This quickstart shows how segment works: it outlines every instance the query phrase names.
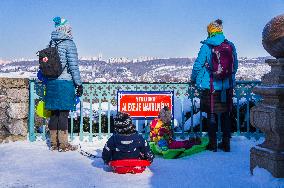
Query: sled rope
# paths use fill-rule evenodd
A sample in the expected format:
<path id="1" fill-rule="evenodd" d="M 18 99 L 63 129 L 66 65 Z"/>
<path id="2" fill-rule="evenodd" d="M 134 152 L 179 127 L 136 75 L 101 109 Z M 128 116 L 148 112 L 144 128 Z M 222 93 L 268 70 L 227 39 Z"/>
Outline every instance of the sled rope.
<path id="1" fill-rule="evenodd" d="M 78 150 L 80 154 L 86 157 L 91 158 L 103 158 L 100 156 L 98 156 L 86 151 L 82 150 L 82 148 L 80 144 L 79 145 L 79 150 Z"/>

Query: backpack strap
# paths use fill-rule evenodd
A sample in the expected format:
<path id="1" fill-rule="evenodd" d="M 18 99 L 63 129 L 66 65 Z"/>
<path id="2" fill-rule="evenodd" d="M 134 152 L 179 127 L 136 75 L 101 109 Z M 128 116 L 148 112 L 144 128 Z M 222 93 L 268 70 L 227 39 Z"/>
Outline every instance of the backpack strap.
<path id="1" fill-rule="evenodd" d="M 213 115 L 214 111 L 214 98 L 213 94 L 214 92 L 213 77 L 213 73 L 210 73 L 210 111 Z"/>
<path id="2" fill-rule="evenodd" d="M 53 40 L 50 40 L 49 45 L 47 46 L 51 47 L 52 45 Z"/>
<path id="3" fill-rule="evenodd" d="M 233 97 L 233 81 L 232 77 L 233 75 L 229 77 L 229 92 L 227 96 L 227 106 L 228 104 L 227 109 L 228 107 L 230 113 L 232 111 L 233 103 L 232 99 Z"/>
<path id="4" fill-rule="evenodd" d="M 61 39 L 57 41 L 54 40 L 50 40 L 49 44 L 49 48 L 50 46 L 51 48 L 53 41 L 55 44 L 56 49 L 57 47 L 60 43 L 64 41 L 68 40 L 70 39 Z"/>
<path id="5" fill-rule="evenodd" d="M 57 48 L 57 47 L 60 43 L 64 41 L 68 40 L 70 39 L 62 39 L 58 41 L 52 40 L 50 40 L 49 45 L 49 47 L 51 47 L 53 42 L 55 43 L 56 50 Z M 67 66 L 67 63 L 66 63 L 62 70 L 63 71 L 59 74 L 61 75 L 64 71 Z"/>
<path id="6" fill-rule="evenodd" d="M 229 91 L 226 97 L 227 103 L 227 107 L 229 110 L 230 113 L 232 111 L 233 103 L 232 99 L 233 97 L 233 77 L 232 79 L 233 74 L 233 72 L 230 77 L 229 78 Z M 224 42 L 228 43 L 231 47 L 233 51 L 233 48 L 230 42 L 231 41 L 229 41 L 226 39 L 225 38 Z M 232 66 L 233 66 L 235 65 L 234 64 L 234 62 L 235 60 L 233 55 L 233 61 Z M 233 70 L 233 68 L 234 67 L 232 67 L 232 72 Z"/>

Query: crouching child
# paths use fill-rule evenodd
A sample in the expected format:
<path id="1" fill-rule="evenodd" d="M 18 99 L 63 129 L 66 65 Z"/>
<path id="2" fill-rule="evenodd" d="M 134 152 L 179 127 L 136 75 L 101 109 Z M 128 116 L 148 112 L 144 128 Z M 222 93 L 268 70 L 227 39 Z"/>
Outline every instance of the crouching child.
<path id="1" fill-rule="evenodd" d="M 114 133 L 108 140 L 103 150 L 102 157 L 105 164 L 109 164 L 110 160 L 111 161 L 126 159 L 137 159 L 146 160 L 152 163 L 154 158 L 154 156 L 151 151 L 148 142 L 136 131 L 136 127 L 132 123 L 132 119 L 128 114 L 124 113 L 118 113 L 114 121 Z"/>

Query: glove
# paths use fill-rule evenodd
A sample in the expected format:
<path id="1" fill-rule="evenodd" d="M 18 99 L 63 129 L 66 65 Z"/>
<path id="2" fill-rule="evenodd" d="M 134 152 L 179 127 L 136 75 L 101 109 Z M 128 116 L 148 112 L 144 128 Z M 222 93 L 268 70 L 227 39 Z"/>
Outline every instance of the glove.
<path id="1" fill-rule="evenodd" d="M 76 96 L 81 97 L 83 93 L 83 86 L 82 85 L 78 85 L 77 87 L 76 85 Z"/>

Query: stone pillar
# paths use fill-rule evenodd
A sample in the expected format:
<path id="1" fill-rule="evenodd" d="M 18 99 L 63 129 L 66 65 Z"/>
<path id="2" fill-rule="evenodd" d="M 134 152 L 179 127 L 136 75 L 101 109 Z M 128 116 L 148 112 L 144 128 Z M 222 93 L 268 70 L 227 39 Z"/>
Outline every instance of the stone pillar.
<path id="1" fill-rule="evenodd" d="M 262 85 L 255 87 L 253 91 L 263 97 L 263 101 L 259 104 L 251 109 L 251 124 L 262 131 L 265 136 L 265 141 L 261 144 L 255 147 L 250 150 L 250 166 L 251 174 L 256 166 L 267 169 L 275 177 L 280 178 L 284 178 L 284 28 L 284 14 L 271 20 L 266 26 L 263 33 L 263 45 L 268 52 L 276 57 L 278 59 L 269 59 L 265 61 L 271 66 L 271 72 L 262 77 Z"/>
<path id="2" fill-rule="evenodd" d="M 28 116 L 29 94 L 29 80 L 24 78 L 0 78 L 0 143 L 4 140 L 11 139 L 11 140 L 24 139 L 27 134 L 27 120 Z"/>

